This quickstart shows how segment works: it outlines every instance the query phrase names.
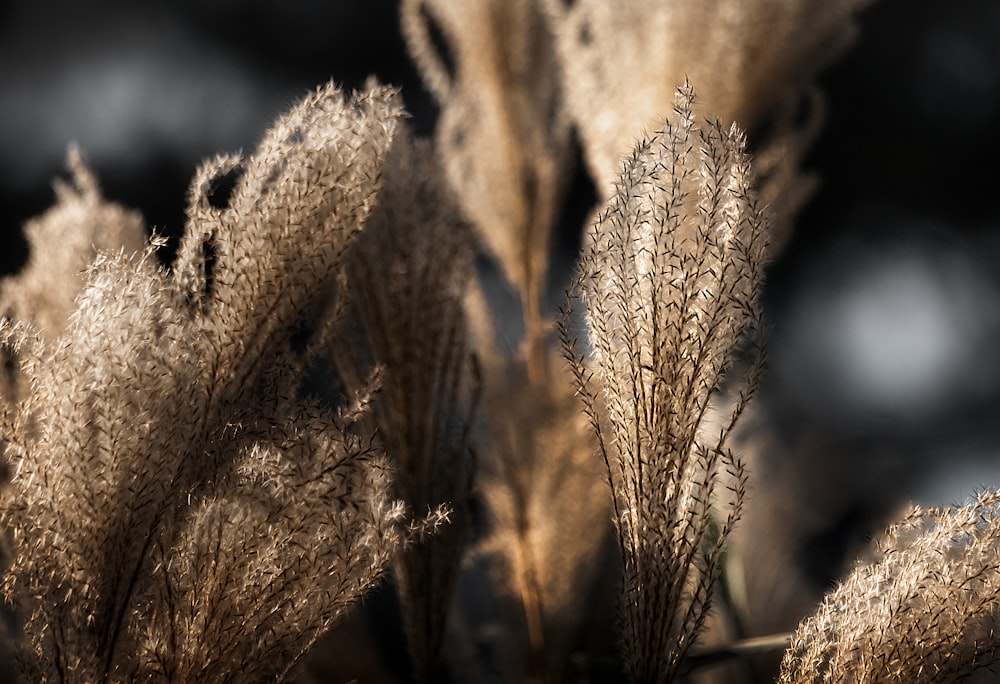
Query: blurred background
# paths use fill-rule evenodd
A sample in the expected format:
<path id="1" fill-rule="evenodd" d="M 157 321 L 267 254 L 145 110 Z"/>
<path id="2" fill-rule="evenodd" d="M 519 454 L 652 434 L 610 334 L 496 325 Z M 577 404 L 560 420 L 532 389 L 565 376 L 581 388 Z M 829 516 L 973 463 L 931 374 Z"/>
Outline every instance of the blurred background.
<path id="1" fill-rule="evenodd" d="M 819 473 L 806 488 L 793 476 L 803 504 L 821 507 L 799 560 L 820 587 L 839 571 L 857 540 L 866 538 L 904 500 L 933 504 L 960 502 L 978 487 L 1000 484 L 1000 167 L 1000 5 L 995 0 L 882 0 L 860 16 L 858 41 L 820 79 L 827 104 L 827 121 L 807 160 L 807 170 L 820 176 L 819 190 L 798 220 L 794 239 L 770 270 L 764 304 L 771 329 L 768 376 L 758 414 L 772 432 L 758 475 L 778 478 L 778 472 Z M 67 144 L 78 143 L 109 198 L 143 211 L 148 225 L 175 237 L 182 227 L 187 183 L 201 159 L 222 151 L 250 150 L 269 123 L 295 99 L 329 78 L 356 88 L 371 74 L 401 87 L 417 133 L 432 133 L 436 111 L 406 56 L 393 0 L 215 0 L 161 0 L 142 3 L 2 0 L 0 12 L 0 259 L 4 274 L 17 270 L 26 258 L 22 222 L 52 204 L 51 179 L 63 173 Z M 568 219 L 557 247 L 571 254 L 582 225 Z M 585 217 L 593 197 L 581 177 L 572 216 Z"/>

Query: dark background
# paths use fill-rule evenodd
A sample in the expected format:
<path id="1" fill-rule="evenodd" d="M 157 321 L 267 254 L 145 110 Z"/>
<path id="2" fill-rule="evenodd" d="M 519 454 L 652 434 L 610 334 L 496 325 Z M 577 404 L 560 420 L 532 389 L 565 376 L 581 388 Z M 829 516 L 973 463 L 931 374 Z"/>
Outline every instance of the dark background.
<path id="1" fill-rule="evenodd" d="M 828 104 L 827 122 L 806 163 L 823 180 L 818 193 L 800 217 L 792 243 L 770 270 L 765 302 L 771 328 L 770 367 L 763 402 L 789 458 L 805 458 L 797 445 L 807 433 L 814 458 L 840 459 L 868 496 L 946 503 L 963 499 L 979 485 L 1000 484 L 998 408 L 1000 401 L 1000 210 L 995 199 L 1000 173 L 1000 4 L 992 0 L 885 0 L 861 15 L 859 42 L 821 77 Z M 406 55 L 396 24 L 396 4 L 391 0 L 288 1 L 58 2 L 11 0 L 0 2 L 0 234 L 3 271 L 15 270 L 25 257 L 21 223 L 52 204 L 51 179 L 62 172 L 67 143 L 78 142 L 109 198 L 142 210 L 149 225 L 174 236 L 181 229 L 186 186 L 199 160 L 218 152 L 250 149 L 271 121 L 306 90 L 331 78 L 349 87 L 359 87 L 370 73 L 401 86 L 418 133 L 432 132 L 435 111 Z"/>

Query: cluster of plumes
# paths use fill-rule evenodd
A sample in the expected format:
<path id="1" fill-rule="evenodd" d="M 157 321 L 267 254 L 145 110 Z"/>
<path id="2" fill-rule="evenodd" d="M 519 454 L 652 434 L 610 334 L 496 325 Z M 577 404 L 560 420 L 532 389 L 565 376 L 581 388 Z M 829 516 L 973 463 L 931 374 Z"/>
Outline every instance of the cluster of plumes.
<path id="1" fill-rule="evenodd" d="M 981 494 L 974 502 L 958 508 L 914 509 L 900 522 L 891 527 L 877 546 L 878 557 L 872 563 L 860 566 L 826 597 L 818 612 L 801 624 L 784 659 L 780 681 L 784 683 L 866 681 L 921 683 L 962 681 L 978 671 L 994 668 L 999 645 L 995 631 L 1000 613 L 1000 491 Z"/>
<path id="2" fill-rule="evenodd" d="M 602 533 L 612 518 L 622 569 L 621 633 L 626 669 L 635 682 L 676 680 L 705 624 L 728 540 L 744 504 L 746 475 L 729 439 L 762 371 L 756 296 L 766 255 L 774 252 L 810 185 L 797 169 L 818 117 L 796 115 L 807 84 L 849 35 L 849 18 L 864 2 L 707 1 L 403 0 L 400 19 L 412 54 L 442 108 L 434 147 L 403 132 L 396 94 L 377 86 L 349 99 L 332 86 L 316 91 L 277 122 L 251 158 L 221 157 L 203 166 L 192 184 L 186 229 L 173 267 L 166 271 L 143 242 L 141 218 L 103 200 L 92 177 L 74 156 L 75 186 L 59 185 L 57 207 L 27 228 L 33 258 L 24 273 L 0 284 L 0 332 L 3 449 L 13 472 L 0 497 L 0 519 L 13 545 L 4 594 L 24 615 L 20 664 L 27 681 L 249 681 L 285 679 L 316 639 L 392 565 L 395 571 L 415 679 L 433 680 L 470 525 L 467 501 L 474 495 L 473 420 L 481 391 L 486 426 L 479 486 L 491 518 L 479 547 L 516 603 L 529 655 L 504 672 L 516 680 L 565 678 L 573 633 L 590 618 L 587 589 L 601 567 Z M 800 628 L 783 663 L 782 682 L 961 679 L 994 660 L 999 493 L 957 510 L 915 511 L 883 541 L 877 562 L 857 569 Z M 559 325 L 568 371 L 555 363 L 544 304 L 550 241 L 571 167 L 572 124 L 605 205 L 588 236 L 573 289 L 583 304 L 588 340 L 578 344 L 569 314 Z M 488 297 L 476 285 L 472 225 L 519 297 L 525 340 L 513 355 L 498 348 Z M 306 396 L 302 384 L 325 356 L 347 398 L 338 412 Z M 765 130 L 752 175 L 740 130 Z M 722 119 L 701 121 L 686 74 L 698 84 L 705 110 Z M 642 135 L 673 105 L 676 116 L 654 135 Z M 406 507 L 427 518 L 407 523 Z"/>
<path id="3" fill-rule="evenodd" d="M 573 163 L 571 128 L 575 124 L 589 169 L 603 200 L 613 199 L 620 163 L 647 126 L 655 125 L 671 107 L 675 87 L 689 74 L 699 86 L 705 111 L 769 135 L 759 137 L 754 185 L 763 203 L 771 205 L 770 250 L 778 250 L 794 214 L 813 184 L 799 172 L 798 162 L 818 123 L 818 109 L 801 110 L 809 82 L 850 36 L 850 18 L 863 1 L 845 0 L 827 4 L 728 1 L 663 3 L 536 0 L 465 2 L 454 0 L 408 0 L 401 4 L 401 22 L 410 52 L 441 108 L 435 144 L 459 202 L 520 299 L 521 321 L 500 321 L 502 331 L 523 327 L 524 336 L 513 355 L 497 351 L 489 325 L 481 325 L 476 349 L 483 361 L 484 411 L 491 445 L 482 452 L 481 484 L 496 531 L 488 546 L 504 550 L 506 576 L 521 599 L 535 663 L 541 648 L 554 663 L 547 624 L 574 611 L 552 591 L 546 605 L 544 586 L 559 587 L 559 579 L 545 575 L 555 567 L 565 576 L 582 576 L 600 564 L 597 547 L 565 557 L 530 540 L 561 536 L 591 538 L 592 518 L 560 504 L 572 482 L 580 491 L 595 492 L 595 472 L 587 458 L 588 441 L 577 420 L 566 419 L 562 430 L 544 422 L 574 414 L 574 398 L 554 388 L 565 379 L 551 362 L 551 316 L 545 305 L 550 239 Z M 472 305 L 474 317 L 486 317 L 486 294 Z M 738 391 L 729 402 L 741 408 L 745 400 Z M 562 480 L 558 498 L 550 487 Z M 534 666 L 533 676 L 546 676 L 544 670 Z M 575 570 L 561 561 L 580 563 Z"/>
<path id="4" fill-rule="evenodd" d="M 749 355 L 731 392 L 738 397 L 727 416 L 710 416 L 710 403 L 749 332 L 752 339 L 758 323 L 756 296 L 762 275 L 768 223 L 752 191 L 752 176 L 741 132 L 714 121 L 697 122 L 693 112 L 694 95 L 687 84 L 677 90 L 675 118 L 655 135 L 641 140 L 625 164 L 614 194 L 591 231 L 575 287 L 584 304 L 590 345 L 584 350 L 572 336 L 568 316 L 562 324 L 564 347 L 597 436 L 614 494 L 614 516 L 625 578 L 621 614 L 626 668 L 633 682 L 673 681 L 706 621 L 726 539 L 738 518 L 744 497 L 745 477 L 740 459 L 727 448 L 727 438 L 755 386 L 760 367 L 759 346 L 750 339 Z"/>
<path id="5" fill-rule="evenodd" d="M 380 369 L 381 387 L 367 420 L 394 463 L 394 493 L 414 511 L 430 511 L 444 502 L 450 502 L 449 524 L 414 544 L 396 558 L 394 568 L 415 680 L 432 682 L 445 632 L 445 623 L 458 567 L 469 536 L 468 509 L 473 477 L 472 424 L 478 392 L 467 336 L 463 297 L 473 278 L 474 233 L 462 216 L 440 172 L 433 148 L 425 141 L 412 141 L 404 129 L 398 134 L 383 176 L 379 204 L 347 255 L 348 300 L 329 357 L 341 385 L 349 391 L 363 389 L 375 367 Z"/>
<path id="6" fill-rule="evenodd" d="M 805 121 L 800 121 L 801 100 L 819 69 L 841 50 L 851 36 L 851 17 L 867 0 L 845 0 L 789 2 L 782 0 L 628 0 L 612 3 L 601 0 L 580 0 L 569 4 L 559 0 L 543 0 L 553 20 L 569 109 L 578 129 L 590 170 L 605 198 L 613 191 L 621 159 L 645 127 L 655 126 L 671 104 L 674 87 L 687 78 L 697 86 L 705 112 L 752 132 L 767 126 L 772 132 L 767 145 L 759 145 L 755 165 L 761 197 L 776 216 L 771 249 L 777 249 L 786 239 L 792 216 L 811 189 L 811 182 L 800 175 L 798 164 L 817 127 L 818 102 L 813 102 Z"/>
<path id="7" fill-rule="evenodd" d="M 15 555 L 4 579 L 6 596 L 23 614 L 24 646 L 19 658 L 25 681 L 249 681 L 284 678 L 316 638 L 377 580 L 408 532 L 402 503 L 394 501 L 385 456 L 363 424 L 371 398 L 361 391 L 337 413 L 299 395 L 303 374 L 328 344 L 324 295 L 338 275 L 345 250 L 376 202 L 382 170 L 402 111 L 393 90 L 379 88 L 348 98 L 331 85 L 310 95 L 279 119 L 250 158 L 221 157 L 202 166 L 191 186 L 186 230 L 172 271 L 159 267 L 152 248 L 136 253 L 100 254 L 90 267 L 65 329 L 51 340 L 34 338 L 21 326 L 4 323 L 4 342 L 14 352 L 29 390 L 5 413 L 5 448 L 14 472 L 0 503 Z M 56 209 L 68 220 L 90 226 L 108 212 L 85 174 L 77 196 L 63 192 L 62 205 L 77 206 L 79 215 Z M 38 242 L 59 241 L 73 229 L 56 220 L 39 224 Z"/>

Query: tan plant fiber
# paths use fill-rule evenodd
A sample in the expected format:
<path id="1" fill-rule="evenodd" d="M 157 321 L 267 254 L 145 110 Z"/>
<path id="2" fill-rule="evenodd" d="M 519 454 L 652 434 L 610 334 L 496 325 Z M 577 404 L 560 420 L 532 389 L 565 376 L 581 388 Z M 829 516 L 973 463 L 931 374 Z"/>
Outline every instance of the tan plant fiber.
<path id="1" fill-rule="evenodd" d="M 799 160 L 817 127 L 815 102 L 805 123 L 796 123 L 792 114 L 816 73 L 844 47 L 852 33 L 850 18 L 867 0 L 578 0 L 569 4 L 559 0 L 543 0 L 554 26 L 568 109 L 579 132 L 587 162 L 601 194 L 608 198 L 613 192 L 621 162 L 645 129 L 656 125 L 670 106 L 676 86 L 688 79 L 697 85 L 702 110 L 751 132 L 768 123 L 774 128 L 770 142 L 758 147 L 763 157 L 755 166 L 761 196 L 776 217 L 771 239 L 772 249 L 778 249 L 790 227 L 790 218 L 812 188 L 812 181 L 800 177 Z"/>
<path id="2" fill-rule="evenodd" d="M 586 600 L 603 565 L 601 555 L 609 538 L 610 503 L 600 463 L 593 458 L 593 436 L 573 394 L 571 378 L 551 350 L 544 381 L 533 381 L 526 364 L 511 361 L 494 352 L 483 358 L 484 393 L 483 404 L 489 422 L 479 479 L 480 488 L 493 525 L 478 550 L 492 559 L 500 589 L 512 597 L 522 613 L 505 616 L 508 632 L 524 632 L 522 643 L 512 644 L 526 670 L 511 675 L 512 679 L 534 678 L 543 681 L 559 681 L 568 676 L 574 637 L 588 626 L 593 607 Z"/>
<path id="3" fill-rule="evenodd" d="M 529 345 L 537 346 L 544 332 L 541 305 L 548 265 L 550 238 L 568 175 L 570 128 L 562 101 L 558 65 L 548 24 L 537 0 L 404 0 L 401 4 L 401 22 L 410 52 L 442 109 L 436 132 L 436 145 L 449 180 L 461 204 L 520 297 Z M 434 36 L 440 36 L 443 45 L 435 45 Z"/>
<path id="4" fill-rule="evenodd" d="M 756 347 L 731 391 L 737 398 L 726 416 L 709 418 L 713 393 L 720 388 L 747 331 L 759 324 L 756 297 L 761 281 L 768 223 L 752 191 L 752 175 L 741 131 L 714 121 L 696 122 L 693 91 L 687 83 L 677 91 L 674 117 L 653 135 L 640 140 L 624 164 L 616 190 L 593 227 L 574 288 L 583 303 L 589 342 L 585 349 L 573 338 L 570 319 L 564 316 L 561 328 L 564 348 L 595 431 L 614 495 L 614 517 L 623 567 L 622 637 L 627 673 L 635 682 L 669 682 L 676 676 L 706 621 L 726 540 L 743 506 L 745 478 L 740 460 L 727 446 L 727 440 L 755 385 L 761 356 Z M 724 498 L 718 490 L 725 486 L 732 489 Z"/>
<path id="5" fill-rule="evenodd" d="M 877 545 L 877 559 L 860 566 L 826 597 L 818 612 L 800 625 L 782 663 L 781 683 L 866 681 L 919 683 L 924 682 L 956 682 L 995 666 L 998 644 L 996 633 L 1000 604 L 1000 492 L 984 492 L 973 502 L 957 508 L 911 509 L 905 519 L 890 528 Z"/>
<path id="6" fill-rule="evenodd" d="M 562 637 L 580 622 L 583 610 L 573 590 L 587 586 L 597 564 L 591 561 L 603 538 L 600 533 L 607 511 L 601 503 L 600 472 L 586 457 L 590 449 L 588 436 L 560 371 L 554 368 L 548 336 L 550 323 L 543 309 L 551 236 L 567 181 L 570 158 L 570 124 L 564 108 L 558 64 L 547 18 L 538 0 L 405 0 L 401 5 L 401 23 L 411 54 L 442 109 L 434 140 L 448 180 L 463 208 L 519 297 L 525 332 L 524 341 L 512 357 L 497 349 L 493 321 L 483 298 L 471 305 L 473 319 L 491 319 L 479 328 L 476 350 L 482 362 L 485 427 L 479 481 L 490 516 L 491 532 L 479 549 L 492 559 L 501 593 L 510 593 L 522 612 L 509 621 L 505 633 L 525 632 L 526 672 L 513 665 L 518 675 L 544 678 L 565 668 L 568 657 Z"/>
<path id="7" fill-rule="evenodd" d="M 304 320 L 338 273 L 343 252 L 369 215 L 401 111 L 395 92 L 381 87 L 348 98 L 331 84 L 309 95 L 276 122 L 250 158 L 221 157 L 202 166 L 191 186 L 186 231 L 172 272 L 158 267 L 151 248 L 135 255 L 100 255 L 90 268 L 65 330 L 50 342 L 38 340 L 21 350 L 22 369 L 31 387 L 4 427 L 14 474 L 0 501 L 3 523 L 11 532 L 15 556 L 4 580 L 6 596 L 22 612 L 25 645 L 19 657 L 24 681 L 99 682 L 222 682 L 282 680 L 314 640 L 378 579 L 404 536 L 404 505 L 393 501 L 385 457 L 359 423 L 371 399 L 362 393 L 336 414 L 296 394 L 306 368 L 326 344 L 324 320 Z M 315 331 L 316 340 L 297 350 L 288 340 L 302 328 Z M 24 328 L 3 324 L 7 345 L 20 344 Z M 219 190 L 222 175 L 241 174 L 228 197 Z"/>
<path id="8" fill-rule="evenodd" d="M 456 573 L 468 539 L 468 504 L 471 494 L 474 461 L 470 439 L 479 390 L 469 346 L 463 300 L 473 278 L 474 232 L 463 217 L 440 171 L 439 162 L 429 142 L 413 140 L 401 126 L 386 166 L 378 205 L 347 256 L 348 303 L 329 358 L 344 387 L 363 389 L 373 368 L 380 367 L 381 390 L 367 419 L 394 464 L 393 493 L 415 511 L 431 511 L 445 504 L 450 511 L 449 523 L 434 535 L 418 541 L 396 557 L 394 567 L 415 680 L 432 682 L 442 646 Z"/>

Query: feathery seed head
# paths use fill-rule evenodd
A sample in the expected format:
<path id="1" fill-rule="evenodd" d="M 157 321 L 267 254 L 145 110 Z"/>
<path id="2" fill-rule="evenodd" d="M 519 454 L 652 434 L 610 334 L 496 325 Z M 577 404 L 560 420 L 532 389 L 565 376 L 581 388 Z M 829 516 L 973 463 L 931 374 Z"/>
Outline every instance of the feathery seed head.
<path id="1" fill-rule="evenodd" d="M 202 168 L 192 185 L 187 229 L 172 272 L 158 266 L 152 252 L 98 256 L 88 270 L 73 312 L 60 336 L 34 346 L 22 367 L 31 389 L 18 405 L 11 436 L 18 452 L 11 484 L 0 496 L 0 513 L 15 542 L 15 558 L 5 578 L 6 595 L 24 611 L 27 645 L 20 657 L 27 681 L 251 681 L 266 677 L 283 678 L 318 636 L 378 579 L 403 538 L 403 507 L 393 500 L 385 457 L 361 422 L 365 406 L 336 415 L 297 396 L 305 365 L 288 342 L 307 315 L 312 329 L 327 331 L 320 307 L 341 270 L 340 257 L 369 214 L 401 110 L 394 92 L 380 87 L 348 98 L 331 85 L 316 91 L 277 122 L 251 158 L 222 157 Z M 240 167 L 243 171 L 227 200 L 214 196 L 213 180 Z M 99 199 L 82 196 L 85 211 L 100 210 Z"/>
<path id="2" fill-rule="evenodd" d="M 570 144 L 570 124 L 563 107 L 552 34 L 538 0 L 405 0 L 401 5 L 401 24 L 410 52 L 442 108 L 436 139 L 446 176 L 465 212 L 500 265 L 502 271 L 520 296 L 528 328 L 541 326 L 538 316 L 547 268 L 550 237 L 564 188 Z M 444 44 L 435 44 L 434 36 L 439 36 Z"/>
<path id="3" fill-rule="evenodd" d="M 586 353 L 580 352 L 565 317 L 561 326 L 562 342 L 599 442 L 614 493 L 615 515 L 625 581 L 622 615 L 628 672 L 635 681 L 671 681 L 704 624 L 724 543 L 741 510 L 745 477 L 739 459 L 726 448 L 727 437 L 753 391 L 761 360 L 758 349 L 737 386 L 732 411 L 721 419 L 713 418 L 710 405 L 747 331 L 759 323 L 755 296 L 760 286 L 769 223 L 756 201 L 742 134 L 715 121 L 697 122 L 694 113 L 694 93 L 687 83 L 677 90 L 674 116 L 656 134 L 640 139 L 624 164 L 614 193 L 594 225 L 583 254 L 574 289 L 584 304 L 589 343 Z M 720 521 L 714 508 L 723 477 L 731 477 L 733 494 Z"/>
<path id="4" fill-rule="evenodd" d="M 770 140 L 758 142 L 757 176 L 760 195 L 773 210 L 772 251 L 782 244 L 791 228 L 791 218 L 811 191 L 812 181 L 799 175 L 799 160 L 818 127 L 819 107 L 812 107 L 808 123 L 793 122 L 792 112 L 798 109 L 803 93 L 820 68 L 845 45 L 851 34 L 851 18 L 867 0 L 838 0 L 789 3 L 784 0 L 627 0 L 611 3 L 600 0 L 542 0 L 551 19 L 566 92 L 567 107 L 579 131 L 587 163 L 603 197 L 614 194 L 621 158 L 631 149 L 644 128 L 654 126 L 673 98 L 674 84 L 689 79 L 698 84 L 703 110 L 752 131 L 771 121 L 775 132 Z"/>
<path id="5" fill-rule="evenodd" d="M 960 681 L 978 671 L 995 666 L 998 649 L 995 633 L 1000 612 L 1000 492 L 984 492 L 968 505 L 952 509 L 912 509 L 902 521 L 891 527 L 877 544 L 878 556 L 871 564 L 861 565 L 827 596 L 817 613 L 801 623 L 783 660 L 781 683 L 859 681 L 918 682 Z"/>

